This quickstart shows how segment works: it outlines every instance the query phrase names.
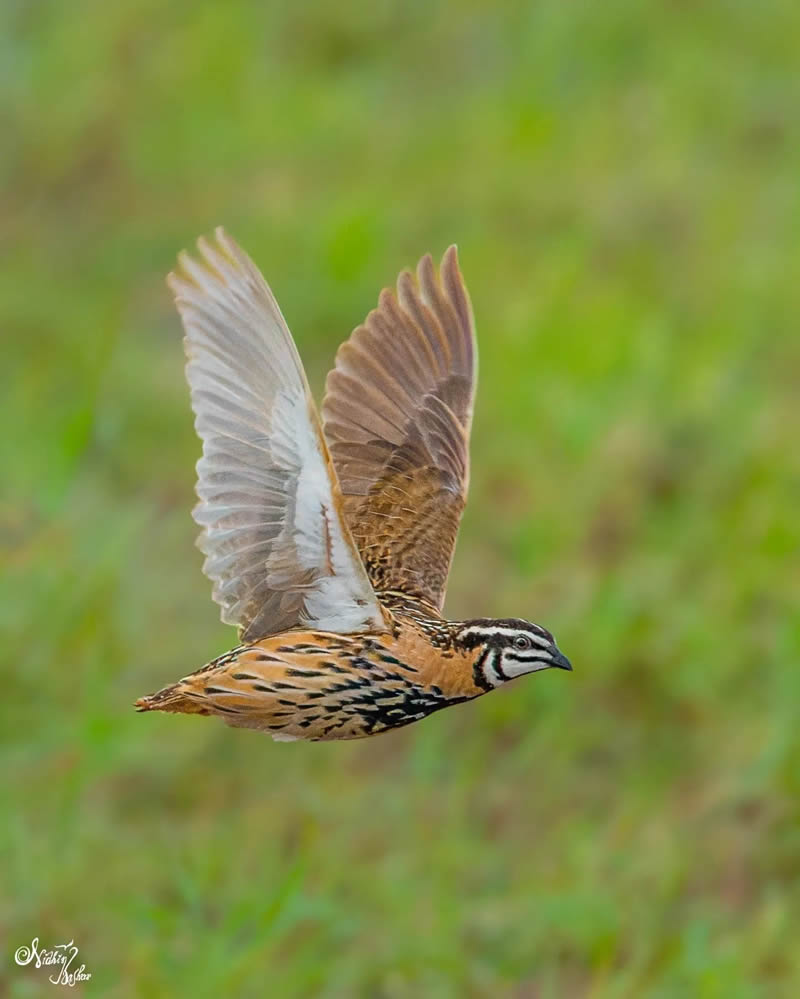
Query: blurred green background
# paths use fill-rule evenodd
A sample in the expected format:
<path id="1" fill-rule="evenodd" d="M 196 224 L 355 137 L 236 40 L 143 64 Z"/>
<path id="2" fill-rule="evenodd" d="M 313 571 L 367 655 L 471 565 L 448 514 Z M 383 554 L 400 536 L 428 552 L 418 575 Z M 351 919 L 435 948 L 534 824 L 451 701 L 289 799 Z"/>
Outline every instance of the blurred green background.
<path id="1" fill-rule="evenodd" d="M 0 5 L 0 307 L 2 740 L 0 933 L 4 941 L 0 989 L 16 997 L 53 993 L 44 972 L 15 967 L 11 954 L 35 935 L 47 946 L 74 939 L 92 979 L 79 993 L 104 996 L 457 997 L 767 997 L 800 995 L 799 385 L 800 8 L 789 2 L 425 3 L 49 2 Z M 451 616 L 524 615 L 549 625 L 576 666 L 573 675 L 546 673 L 407 729 L 362 743 L 284 745 L 201 718 L 135 715 L 132 702 L 236 643 L 211 601 L 190 516 L 197 455 L 177 321 L 163 279 L 179 250 L 220 222 L 247 248 L 270 280 L 318 389 L 337 348 L 403 266 L 456 240 L 476 312 L 481 354 L 471 490 L 447 605 Z"/>

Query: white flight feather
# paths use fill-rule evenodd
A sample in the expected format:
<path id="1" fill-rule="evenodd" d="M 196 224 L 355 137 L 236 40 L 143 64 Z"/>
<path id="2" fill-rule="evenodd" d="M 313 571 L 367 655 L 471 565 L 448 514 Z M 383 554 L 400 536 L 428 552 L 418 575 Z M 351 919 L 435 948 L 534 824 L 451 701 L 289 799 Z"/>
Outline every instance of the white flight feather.
<path id="1" fill-rule="evenodd" d="M 239 624 L 246 640 L 297 627 L 344 632 L 385 628 L 384 618 L 348 530 L 337 512 L 338 482 L 325 457 L 319 422 L 297 351 L 273 295 L 252 261 L 218 228 L 214 245 L 198 240 L 202 263 L 182 253 L 180 273 L 169 276 L 186 332 L 187 372 L 203 454 L 197 466 L 199 504 L 193 515 L 203 530 L 199 543 L 207 558 L 203 569 L 214 582 L 214 596 L 223 608 L 223 621 Z"/>

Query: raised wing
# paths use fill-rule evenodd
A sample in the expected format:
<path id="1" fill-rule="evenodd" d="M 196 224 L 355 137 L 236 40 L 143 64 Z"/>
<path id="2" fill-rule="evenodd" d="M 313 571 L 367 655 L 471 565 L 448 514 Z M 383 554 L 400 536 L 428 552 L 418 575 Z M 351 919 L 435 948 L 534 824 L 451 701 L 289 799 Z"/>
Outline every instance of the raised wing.
<path id="1" fill-rule="evenodd" d="M 203 456 L 197 464 L 199 503 L 192 514 L 203 530 L 197 543 L 206 556 L 204 571 L 214 582 L 213 598 L 222 606 L 222 620 L 239 626 L 244 641 L 298 627 L 343 632 L 385 628 L 383 616 L 342 514 L 341 494 L 295 345 L 274 297 L 254 263 L 220 228 L 214 242 L 199 239 L 200 261 L 181 253 L 177 271 L 168 277 L 185 330 L 186 369 L 197 432 L 203 442 Z"/>
<path id="2" fill-rule="evenodd" d="M 386 288 L 381 294 L 378 306 L 339 349 L 334 368 L 328 376 L 322 410 L 324 431 L 339 477 L 347 521 L 376 591 L 396 590 L 421 598 L 441 610 L 458 528 L 468 489 L 468 446 L 476 378 L 477 356 L 472 309 L 458 266 L 455 246 L 446 250 L 438 277 L 429 254 L 421 259 L 415 277 L 407 270 L 399 276 L 396 293 Z"/>

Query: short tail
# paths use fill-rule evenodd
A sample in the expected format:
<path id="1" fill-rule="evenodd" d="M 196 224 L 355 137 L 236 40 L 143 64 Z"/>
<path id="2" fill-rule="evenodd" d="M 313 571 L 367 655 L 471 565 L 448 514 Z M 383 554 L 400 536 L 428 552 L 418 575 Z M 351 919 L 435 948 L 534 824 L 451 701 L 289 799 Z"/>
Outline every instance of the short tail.
<path id="1" fill-rule="evenodd" d="M 208 708 L 199 703 L 197 699 L 187 695 L 188 686 L 186 682 L 181 680 L 162 689 L 156 693 L 139 698 L 134 705 L 139 712 L 152 711 L 162 711 L 174 713 L 191 713 L 205 715 L 211 714 Z"/>

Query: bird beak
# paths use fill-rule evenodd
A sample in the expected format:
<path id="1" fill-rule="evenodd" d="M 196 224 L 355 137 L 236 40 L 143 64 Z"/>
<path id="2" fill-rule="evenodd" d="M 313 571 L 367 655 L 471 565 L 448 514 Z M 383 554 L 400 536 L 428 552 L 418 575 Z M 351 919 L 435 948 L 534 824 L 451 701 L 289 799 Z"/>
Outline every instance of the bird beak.
<path id="1" fill-rule="evenodd" d="M 568 658 L 561 653 L 559 649 L 554 649 L 552 659 L 549 665 L 569 671 L 572 671 L 573 668 Z"/>

